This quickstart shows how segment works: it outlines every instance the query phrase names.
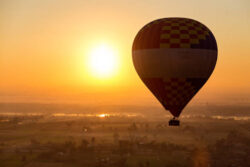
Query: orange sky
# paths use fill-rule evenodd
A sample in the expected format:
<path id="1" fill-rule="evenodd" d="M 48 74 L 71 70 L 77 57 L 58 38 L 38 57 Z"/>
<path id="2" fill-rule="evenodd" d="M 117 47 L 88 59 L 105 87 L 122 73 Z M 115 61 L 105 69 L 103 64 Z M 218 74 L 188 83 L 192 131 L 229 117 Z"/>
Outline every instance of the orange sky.
<path id="1" fill-rule="evenodd" d="M 147 0 L 140 1 L 128 0 L 124 1 L 110 0 L 103 1 L 99 0 L 84 1 L 80 0 L 21 0 L 0 0 L 0 101 L 23 102 L 74 102 L 88 104 L 145 104 L 160 105 L 140 80 L 135 71 L 132 62 L 131 48 L 134 37 L 141 27 L 153 20 L 164 17 L 186 17 L 195 19 L 205 24 L 214 34 L 217 40 L 219 52 L 217 64 L 214 72 L 208 82 L 194 98 L 193 102 L 204 102 L 215 103 L 220 101 L 249 99 L 250 95 L 250 6 L 250 0 L 212 0 L 208 1 L 192 0 L 179 0 L 175 1 L 161 0 Z M 86 57 L 91 49 L 104 43 L 116 50 L 119 63 L 119 67 L 113 77 L 105 79 L 96 79 L 86 67 Z"/>

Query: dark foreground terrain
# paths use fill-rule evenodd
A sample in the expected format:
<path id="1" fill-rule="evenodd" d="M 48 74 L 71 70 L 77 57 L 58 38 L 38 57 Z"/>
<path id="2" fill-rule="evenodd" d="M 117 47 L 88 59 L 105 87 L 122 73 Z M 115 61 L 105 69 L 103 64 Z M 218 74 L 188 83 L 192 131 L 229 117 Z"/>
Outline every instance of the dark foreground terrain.
<path id="1" fill-rule="evenodd" d="M 186 166 L 199 167 L 250 167 L 250 106 L 196 106 L 186 109 L 181 118 L 181 127 L 168 127 L 168 121 L 170 116 L 160 109 L 156 107 L 116 106 L 111 106 L 91 108 L 80 106 L 69 105 L 31 104 L 0 104 L 0 166 L 3 167 L 155 167 L 182 167 Z"/>

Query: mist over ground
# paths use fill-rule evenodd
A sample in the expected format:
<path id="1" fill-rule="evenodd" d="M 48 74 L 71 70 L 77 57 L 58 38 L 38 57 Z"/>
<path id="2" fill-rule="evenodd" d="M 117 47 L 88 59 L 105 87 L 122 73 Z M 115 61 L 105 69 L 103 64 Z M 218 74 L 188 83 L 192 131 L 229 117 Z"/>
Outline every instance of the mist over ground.
<path id="1" fill-rule="evenodd" d="M 168 121 L 172 116 L 165 111 L 159 106 L 114 106 L 86 106 L 78 104 L 54 104 L 22 103 L 0 103 L 0 166 L 16 166 L 33 167 L 40 166 L 44 167 L 59 166 L 67 167 L 74 166 L 102 167 L 122 166 L 126 167 L 175 166 L 250 166 L 250 146 L 249 142 L 250 138 L 250 105 L 217 105 L 207 104 L 190 106 L 186 108 L 180 118 L 181 122 L 181 127 L 168 127 Z"/>

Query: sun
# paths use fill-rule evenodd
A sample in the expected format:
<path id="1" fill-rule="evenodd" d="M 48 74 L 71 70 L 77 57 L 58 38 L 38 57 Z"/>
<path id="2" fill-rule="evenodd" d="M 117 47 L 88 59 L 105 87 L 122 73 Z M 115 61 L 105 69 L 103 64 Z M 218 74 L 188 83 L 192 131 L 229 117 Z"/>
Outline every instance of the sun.
<path id="1" fill-rule="evenodd" d="M 102 78 L 107 78 L 113 76 L 117 70 L 118 63 L 116 50 L 114 49 L 108 45 L 104 44 L 98 46 L 93 48 L 90 52 L 89 57 L 88 64 L 90 71 L 95 77 Z"/>

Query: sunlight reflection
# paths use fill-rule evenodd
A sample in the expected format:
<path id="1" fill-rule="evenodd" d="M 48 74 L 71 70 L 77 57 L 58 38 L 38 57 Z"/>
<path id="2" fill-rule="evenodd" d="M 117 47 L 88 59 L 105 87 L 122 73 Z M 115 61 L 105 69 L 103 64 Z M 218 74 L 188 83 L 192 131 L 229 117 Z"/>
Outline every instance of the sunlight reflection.
<path id="1" fill-rule="evenodd" d="M 99 114 L 98 117 L 103 118 L 108 117 L 110 115 L 108 114 Z"/>

